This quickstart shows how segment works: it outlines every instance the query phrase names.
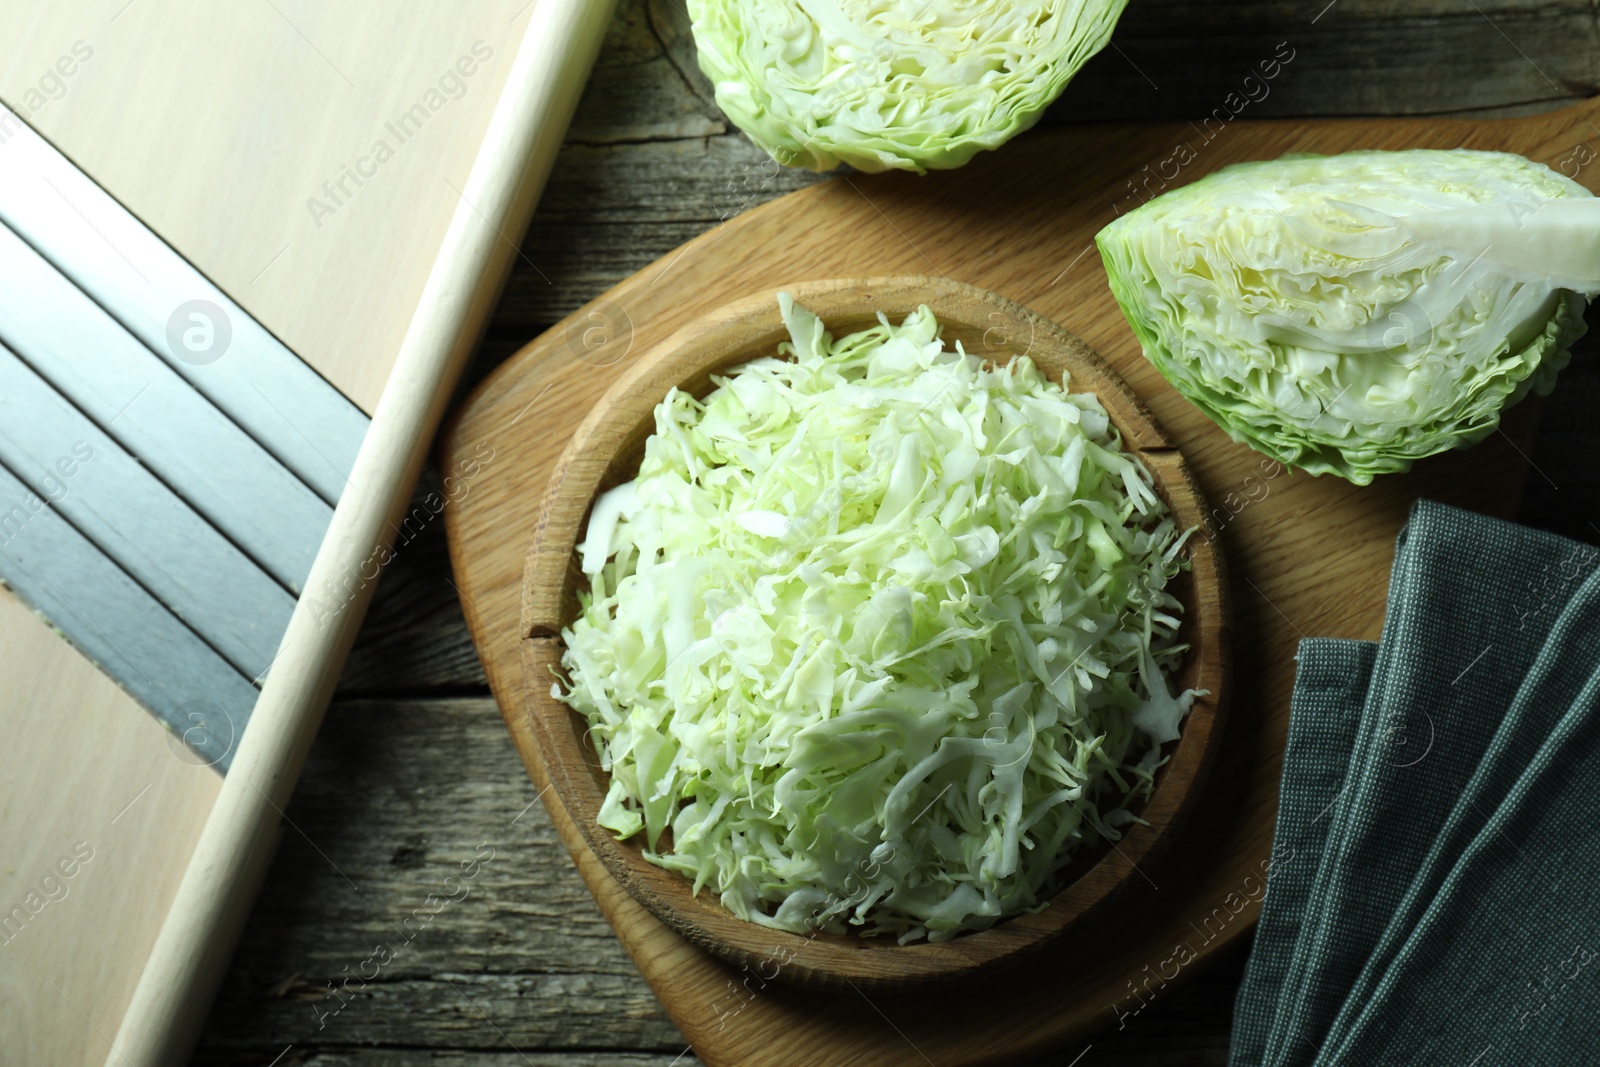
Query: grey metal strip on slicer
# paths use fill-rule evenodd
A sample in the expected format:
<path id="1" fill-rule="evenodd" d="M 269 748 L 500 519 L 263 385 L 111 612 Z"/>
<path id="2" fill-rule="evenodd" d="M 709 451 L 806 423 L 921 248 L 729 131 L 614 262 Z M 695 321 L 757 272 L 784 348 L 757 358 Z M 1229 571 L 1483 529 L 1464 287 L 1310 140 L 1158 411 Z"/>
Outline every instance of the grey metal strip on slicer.
<path id="1" fill-rule="evenodd" d="M 132 695 L 155 712 L 189 748 L 177 750 L 199 761 L 225 768 L 244 729 L 258 692 L 251 683 L 4 467 L 0 469 L 0 575 L 19 594 Z"/>
<path id="2" fill-rule="evenodd" d="M 175 751 L 225 769 L 246 724 L 366 431 L 368 416 L 14 114 L 0 107 L 0 579 L 176 734 Z"/>
<path id="3" fill-rule="evenodd" d="M 0 341 L 144 464 L 290 591 L 298 593 L 331 517 L 331 507 L 180 376 L 9 229 L 0 226 Z"/>
<path id="4" fill-rule="evenodd" d="M 0 106 L 0 220 L 23 239 L 331 505 L 341 495 L 368 423 L 368 416 L 36 132 Z"/>
<path id="5" fill-rule="evenodd" d="M 105 554 L 249 678 L 261 677 L 270 665 L 294 607 L 294 598 L 139 462 L 6 349 L 0 345 L 0 461 Z"/>

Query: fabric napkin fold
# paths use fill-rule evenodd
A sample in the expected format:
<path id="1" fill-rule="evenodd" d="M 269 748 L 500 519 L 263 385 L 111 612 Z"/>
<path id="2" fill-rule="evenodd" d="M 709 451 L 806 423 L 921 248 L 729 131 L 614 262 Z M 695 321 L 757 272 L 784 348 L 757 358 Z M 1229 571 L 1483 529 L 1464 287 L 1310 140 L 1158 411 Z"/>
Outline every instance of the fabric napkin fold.
<path id="1" fill-rule="evenodd" d="M 1381 938 L 1377 951 L 1344 1004 L 1318 1064 L 1426 1063 L 1567 1065 L 1595 1061 L 1593 1036 L 1600 1010 L 1600 903 L 1592 889 L 1600 851 L 1595 829 L 1600 788 L 1600 580 L 1600 573 L 1589 578 L 1561 615 L 1485 758 Z"/>
<path id="2" fill-rule="evenodd" d="M 1571 541 L 1424 500 L 1417 502 L 1397 543 L 1383 632 L 1349 762 L 1343 794 L 1331 817 L 1327 840 L 1277 1002 L 1264 1060 L 1276 1067 L 1302 1067 L 1315 1061 L 1328 1029 L 1457 798 L 1474 771 L 1504 711 L 1533 662 L 1560 606 L 1570 594 L 1570 584 L 1541 591 L 1541 609 L 1521 612 L 1512 596 L 1490 594 L 1486 582 L 1552 574 L 1571 553 Z"/>
<path id="3" fill-rule="evenodd" d="M 1358 1022 L 1370 1016 L 1377 990 L 1397 956 L 1424 923 L 1424 917 L 1459 860 L 1470 851 L 1497 807 L 1517 792 L 1519 781 L 1541 765 L 1560 758 L 1559 752 L 1545 751 L 1550 738 L 1576 725 L 1562 725 L 1567 717 L 1585 714 L 1600 675 L 1600 571 L 1593 571 L 1564 607 L 1483 756 L 1372 951 L 1331 1028 L 1320 1062 L 1337 1063 Z M 1533 857 L 1522 856 L 1529 879 L 1540 873 Z M 1576 551 L 1561 566 L 1565 576 L 1569 561 L 1576 572 L 1580 553 Z M 1584 551 L 1592 568 L 1596 553 Z M 1370 1020 L 1359 1025 L 1363 1032 L 1371 1028 Z"/>
<path id="4" fill-rule="evenodd" d="M 1288 827 L 1328 806 L 1328 784 L 1337 775 L 1341 783 L 1305 863 L 1315 873 L 1288 867 L 1269 889 L 1255 952 L 1241 988 L 1231 1064 L 1304 1065 L 1319 1061 L 1335 1018 L 1347 1013 L 1353 1035 L 1361 1008 L 1342 1009 L 1375 953 L 1399 958 L 1406 928 L 1388 926 L 1402 904 L 1420 915 L 1432 901 L 1426 885 L 1406 904 L 1419 870 L 1425 883 L 1443 884 L 1447 857 L 1433 848 L 1442 831 L 1459 838 L 1472 823 L 1451 823 L 1452 815 L 1498 735 L 1496 731 L 1585 572 L 1574 565 L 1576 542 L 1421 500 L 1398 539 L 1382 639 L 1372 660 L 1369 685 L 1345 687 L 1345 704 L 1330 694 L 1313 703 L 1310 689 L 1291 711 L 1291 733 L 1341 735 L 1327 721 L 1314 728 L 1294 721 L 1314 706 L 1327 720 L 1356 720 L 1346 748 L 1316 753 L 1312 764 L 1286 755 L 1280 805 L 1289 808 Z M 1365 988 L 1381 986 L 1384 968 L 1376 963 Z M 1479 790 L 1493 788 L 1493 772 L 1486 769 Z M 1322 667 L 1319 650 L 1301 665 Z M 1505 740 L 1507 754 L 1521 750 Z M 1313 672 L 1303 680 L 1321 685 Z"/>
<path id="5" fill-rule="evenodd" d="M 1302 640 L 1298 648 L 1296 680 L 1291 699 L 1290 723 L 1282 779 L 1294 786 L 1281 794 L 1254 945 L 1236 1001 L 1231 1063 L 1261 1063 L 1278 994 L 1326 838 L 1329 814 L 1339 798 L 1377 649 L 1376 642 L 1315 638 Z"/>

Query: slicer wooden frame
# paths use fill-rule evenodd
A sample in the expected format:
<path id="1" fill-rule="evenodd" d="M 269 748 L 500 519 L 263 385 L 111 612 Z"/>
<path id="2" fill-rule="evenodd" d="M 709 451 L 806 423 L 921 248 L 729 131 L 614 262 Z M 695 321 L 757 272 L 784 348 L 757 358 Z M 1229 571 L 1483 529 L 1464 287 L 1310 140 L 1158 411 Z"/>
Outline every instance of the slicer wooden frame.
<path id="1" fill-rule="evenodd" d="M 184 1061 L 272 854 L 281 816 L 374 586 L 347 580 L 389 542 L 457 376 L 488 319 L 611 17 L 607 0 L 511 0 L 469 11 L 453 4 L 415 5 L 402 18 L 384 4 L 333 5 L 291 19 L 274 5 L 205 5 L 186 0 L 154 0 L 115 11 L 68 3 L 30 14 L 0 52 L 0 94 L 62 151 L 373 417 L 304 587 L 318 595 L 300 599 L 226 778 L 182 761 L 183 745 L 173 741 L 172 768 L 152 768 L 162 803 L 182 807 L 182 817 L 120 820 L 114 831 L 161 847 L 125 850 L 84 874 L 115 876 L 70 903 L 104 902 L 49 932 L 63 947 L 44 956 L 74 970 L 54 994 L 37 973 L 23 976 L 43 990 L 28 1033 L 7 1036 L 31 1061 L 149 1067 Z M 431 146 L 411 149 L 330 221 L 305 213 L 306 198 L 384 133 L 383 120 L 424 99 L 445 70 L 456 70 L 457 51 L 481 59 L 497 49 L 474 34 L 500 45 L 498 65 L 484 69 L 448 118 L 430 118 Z M 142 736 L 115 752 L 76 747 L 76 731 L 34 732 L 11 757 L 67 771 L 86 760 L 112 762 L 167 748 L 160 725 L 124 693 L 103 694 Z M 0 631 L 25 641 L 60 640 L 8 598 Z M 26 101 L 41 68 L 73 78 L 64 96 L 36 107 Z M 70 805 L 87 825 L 110 797 L 75 795 Z M 62 803 L 53 793 L 15 799 L 24 817 L 31 803 L 52 811 Z M 458 46 L 440 43 L 444 29 L 465 34 Z M 48 704 L 63 695 L 41 687 L 34 695 Z M 18 816 L 18 834 L 44 825 Z M 112 896 L 142 901 L 130 910 Z"/>

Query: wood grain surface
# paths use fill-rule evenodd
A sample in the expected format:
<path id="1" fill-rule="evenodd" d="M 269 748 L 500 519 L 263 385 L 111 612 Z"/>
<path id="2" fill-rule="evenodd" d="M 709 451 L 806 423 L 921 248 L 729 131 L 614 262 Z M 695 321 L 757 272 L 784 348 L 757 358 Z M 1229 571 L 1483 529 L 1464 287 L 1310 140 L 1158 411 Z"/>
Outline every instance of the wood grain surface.
<path id="1" fill-rule="evenodd" d="M 1214 535 L 1192 538 L 1184 554 L 1188 567 L 1167 587 L 1184 607 L 1178 642 L 1189 649 L 1169 683 L 1173 692 L 1198 692 L 1179 740 L 1165 747 L 1153 794 L 1134 809 L 1143 821 L 1128 828 L 1115 845 L 1102 843 L 1079 856 L 1049 906 L 966 936 L 902 947 L 892 939 L 780 931 L 742 920 L 717 903 L 711 891 L 695 895 L 684 877 L 646 861 L 640 840 L 619 841 L 597 823 L 609 786 L 583 717 L 551 694 L 550 681 L 561 672 L 562 633 L 580 614 L 578 548 L 596 496 L 636 475 L 662 399 L 673 389 L 701 397 L 712 389 L 712 376 L 751 360 L 771 356 L 788 332 L 776 301 L 766 294 L 714 309 L 632 361 L 586 415 L 552 471 L 524 568 L 520 626 L 524 682 L 521 705 L 509 711 L 529 718 L 537 748 L 523 757 L 543 762 L 553 802 L 571 816 L 591 850 L 635 900 L 678 934 L 742 972 L 820 988 L 901 991 L 976 979 L 1092 921 L 1182 827 L 1215 755 L 1229 690 L 1227 582 Z M 915 276 L 814 281 L 781 286 L 794 301 L 817 316 L 835 339 L 928 308 L 939 319 L 943 344 L 999 366 L 1025 356 L 1051 380 L 1100 399 L 1122 444 L 1146 469 L 1179 529 L 1210 529 L 1208 511 L 1178 450 L 1125 382 L 1079 339 L 1048 320 L 993 293 L 944 279 Z"/>
<path id="2" fill-rule="evenodd" d="M 446 513 L 457 583 L 504 715 L 537 783 L 549 786 L 519 699 L 520 668 L 504 638 L 517 616 L 518 580 L 541 485 L 570 434 L 630 358 L 729 297 L 769 293 L 779 284 L 810 278 L 921 271 L 980 285 L 1034 308 L 1083 338 L 1126 378 L 1189 460 L 1226 544 L 1236 597 L 1234 712 L 1214 778 L 1187 828 L 1139 887 L 1093 924 L 1001 976 L 957 991 L 853 999 L 765 984 L 700 953 L 647 914 L 608 877 L 564 807 L 548 805 L 596 898 L 702 1059 L 711 1064 L 920 1063 L 920 1040 L 935 1041 L 949 1065 L 1020 1056 L 1128 1017 L 1187 970 L 1250 929 L 1264 887 L 1296 641 L 1305 634 L 1374 637 L 1382 624 L 1386 569 L 1407 508 L 1418 495 L 1507 515 L 1527 470 L 1511 429 L 1473 450 L 1424 460 L 1412 472 L 1366 487 L 1290 472 L 1239 445 L 1175 393 L 1145 361 L 1110 295 L 1091 238 L 1115 214 L 1177 179 L 1161 176 L 1186 145 L 1185 182 L 1231 162 L 1301 151 L 1329 153 L 1361 148 L 1468 147 L 1516 151 L 1562 169 L 1594 134 L 1594 103 L 1543 116 L 1493 121 L 1251 121 L 1237 118 L 1214 134 L 1186 123 L 1094 126 L 1037 137 L 946 176 L 844 176 L 765 205 L 693 241 L 612 289 L 504 364 L 459 409 L 441 447 L 441 465 L 449 468 L 491 440 L 503 475 Z"/>
<path id="3" fill-rule="evenodd" d="M 500 477 L 494 460 L 474 479 L 434 470 L 419 491 L 284 825 L 284 841 L 195 1061 L 202 1064 L 355 1067 L 610 1065 L 686 1067 L 695 1059 L 591 900 L 543 809 L 525 778 L 491 699 L 452 583 L 437 505 Z M 1282 39 L 1298 45 L 1298 56 L 1245 115 L 1516 114 L 1595 92 L 1600 55 L 1593 7 L 1585 0 L 1444 4 L 1431 0 L 1341 0 L 1313 23 L 1325 3 L 1142 1 L 1125 14 L 1115 50 L 1094 59 L 1045 121 L 1062 126 L 1119 118 L 1199 118 Z M 806 172 L 767 172 L 761 155 L 718 113 L 695 66 L 684 15 L 675 0 L 624 0 L 476 365 L 480 376 L 585 302 L 690 238 L 775 197 L 819 180 Z M 1170 1067 L 1224 1064 L 1233 995 L 1248 938 L 1242 938 L 1181 987 L 1166 987 L 1137 1014 L 1045 1056 L 1038 1067 Z M 1519 519 L 1593 541 L 1600 514 L 1599 422 L 1600 368 L 1590 334 L 1545 407 Z M 426 904 L 482 841 L 498 856 L 408 943 L 389 929 Z M 400 950 L 382 968 L 364 963 L 383 940 Z M 1280 498 L 1253 502 L 1269 518 Z M 922 1045 L 932 1063 L 943 1064 L 941 1048 Z"/>

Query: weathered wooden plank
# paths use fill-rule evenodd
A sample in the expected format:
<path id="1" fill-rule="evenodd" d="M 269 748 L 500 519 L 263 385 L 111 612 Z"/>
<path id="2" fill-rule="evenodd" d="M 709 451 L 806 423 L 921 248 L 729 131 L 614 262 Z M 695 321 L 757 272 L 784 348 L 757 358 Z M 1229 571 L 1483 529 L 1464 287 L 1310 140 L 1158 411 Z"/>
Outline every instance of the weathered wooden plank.
<path id="1" fill-rule="evenodd" d="M 654 247 L 657 256 L 711 228 L 717 222 L 715 216 L 706 220 L 663 223 L 612 223 L 572 225 L 538 221 L 528 235 L 551 281 L 518 271 L 508 283 L 495 325 L 496 330 L 518 330 L 525 341 L 653 260 L 640 255 L 643 248 Z"/>
<path id="2" fill-rule="evenodd" d="M 570 144 L 563 151 L 548 183 L 545 201 L 530 235 L 539 235 L 538 225 L 670 224 L 697 223 L 698 232 L 753 206 L 825 178 L 796 168 L 781 168 L 741 134 L 715 137 L 615 145 Z M 537 264 L 539 244 L 528 249 Z"/>
<path id="3" fill-rule="evenodd" d="M 396 1046 L 423 1049 L 522 1049 L 605 1048 L 657 1050 L 683 1042 L 638 977 L 597 974 L 472 974 L 443 969 L 429 977 L 350 985 L 354 992 L 342 1003 L 331 994 L 321 997 L 293 987 L 282 995 L 243 1004 L 219 1002 L 207 1024 L 206 1049 L 267 1047 L 276 1036 L 306 1046 Z"/>
<path id="4" fill-rule="evenodd" d="M 614 21 L 568 132 L 568 143 L 602 144 L 657 139 L 706 137 L 727 133 L 728 125 L 710 101 L 710 92 L 700 93 L 680 64 L 680 58 L 665 47 L 650 12 L 641 0 L 623 0 L 618 6 Z"/>
<path id="5" fill-rule="evenodd" d="M 1597 27 L 1590 9 L 1486 15 L 1465 4 L 1447 16 L 1353 19 L 1340 2 L 1315 27 L 1304 15 L 1279 22 L 1244 23 L 1219 33 L 1178 35 L 1151 28 L 1149 36 L 1133 34 L 1120 47 L 1127 57 L 1107 53 L 1076 89 L 1088 100 L 1090 91 L 1112 90 L 1094 117 L 1192 117 L 1222 106 L 1228 93 L 1267 93 L 1248 107 L 1255 117 L 1291 115 L 1396 115 L 1498 110 L 1533 101 L 1555 102 L 1596 93 Z M 1263 89 L 1245 85 L 1245 78 L 1262 74 L 1261 63 L 1275 57 L 1285 60 L 1277 76 Z M 1446 70 L 1473 71 L 1470 79 L 1440 76 Z M 1151 76 L 1161 89 L 1152 90 L 1144 75 Z M 1050 119 L 1064 119 L 1058 106 Z M 1065 111 L 1074 105 L 1064 97 Z"/>
<path id="6" fill-rule="evenodd" d="M 523 771 L 489 697 L 436 701 L 344 702 L 332 707 L 287 815 L 283 841 L 202 1042 L 208 1048 L 243 1048 L 285 1043 L 493 1049 L 508 1040 L 523 1048 L 668 1048 L 679 1038 L 611 932 L 573 869 Z"/>

